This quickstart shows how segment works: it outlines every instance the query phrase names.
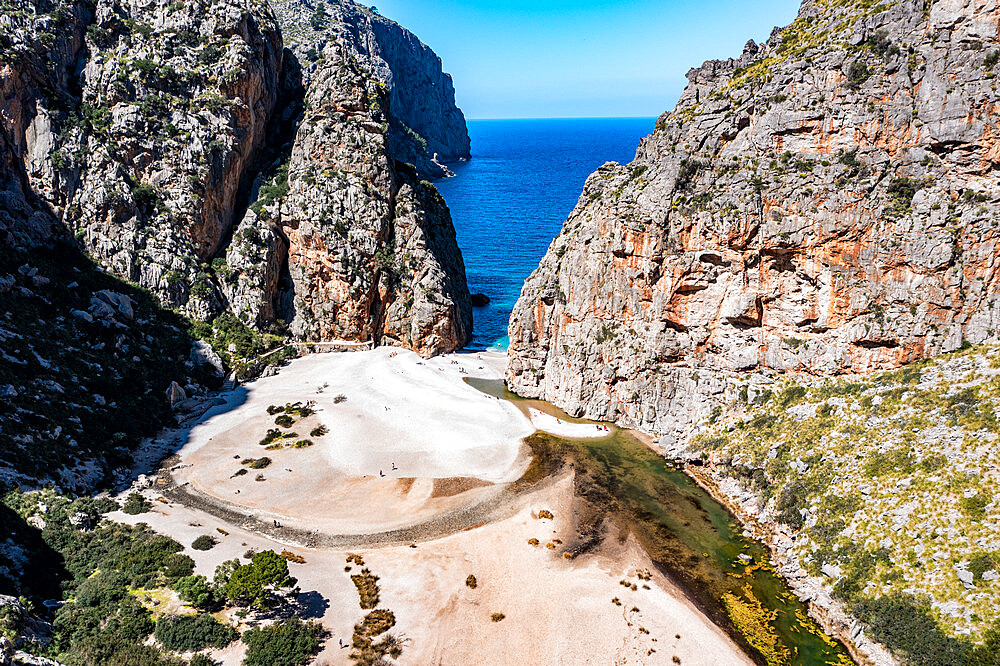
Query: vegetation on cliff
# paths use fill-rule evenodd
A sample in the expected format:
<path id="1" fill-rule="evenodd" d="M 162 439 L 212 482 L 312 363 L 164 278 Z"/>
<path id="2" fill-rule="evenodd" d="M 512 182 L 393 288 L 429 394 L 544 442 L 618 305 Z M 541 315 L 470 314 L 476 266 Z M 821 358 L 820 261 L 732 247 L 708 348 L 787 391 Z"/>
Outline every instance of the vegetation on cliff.
<path id="1" fill-rule="evenodd" d="M 786 524 L 795 536 L 786 543 L 810 574 L 824 577 L 834 596 L 847 604 L 870 627 L 874 637 L 915 664 L 979 663 L 987 648 L 972 649 L 974 644 L 995 642 L 1000 626 L 1000 513 L 994 451 L 1000 434 L 1000 347 L 976 347 L 923 361 L 893 372 L 831 380 L 785 377 L 747 397 L 745 408 L 723 417 L 721 411 L 694 441 L 694 450 L 703 452 L 715 471 L 731 475 L 760 497 L 762 518 Z"/>

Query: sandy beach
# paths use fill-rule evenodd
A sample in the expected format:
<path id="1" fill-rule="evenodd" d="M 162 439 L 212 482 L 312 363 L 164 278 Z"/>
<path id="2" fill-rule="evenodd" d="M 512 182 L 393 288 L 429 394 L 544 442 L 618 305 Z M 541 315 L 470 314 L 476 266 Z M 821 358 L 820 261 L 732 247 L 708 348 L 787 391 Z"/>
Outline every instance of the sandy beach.
<path id="1" fill-rule="evenodd" d="M 459 354 L 428 360 L 400 350 L 381 349 L 363 352 L 315 355 L 293 361 L 278 374 L 239 388 L 188 432 L 173 464 L 173 481 L 206 502 L 154 501 L 152 512 L 135 516 L 112 514 L 117 521 L 146 523 L 188 546 L 198 535 L 211 534 L 221 542 L 210 551 L 185 551 L 196 560 L 198 572 L 211 576 L 216 565 L 252 549 L 291 550 L 307 562 L 290 565 L 302 591 L 302 614 L 320 619 L 331 635 L 317 664 L 349 664 L 347 652 L 338 648 L 338 637 L 349 643 L 353 627 L 364 615 L 344 564 L 348 552 L 360 553 L 380 581 L 382 606 L 396 613 L 394 633 L 406 642 L 401 664 L 674 664 L 748 664 L 753 663 L 668 580 L 659 574 L 632 538 L 612 534 L 601 547 L 572 558 L 575 500 L 572 470 L 566 469 L 520 493 L 509 490 L 531 462 L 522 439 L 538 429 L 573 437 L 602 437 L 599 425 L 565 422 L 532 409 L 530 419 L 512 404 L 484 394 L 462 381 L 468 377 L 500 380 L 505 358 L 497 353 Z M 297 435 L 271 451 L 259 443 L 276 424 L 267 407 L 309 403 L 314 412 L 279 430 Z M 335 540 L 350 539 L 352 547 L 304 547 L 300 534 L 306 531 Z M 396 543 L 373 538 L 404 527 L 423 537 Z M 215 655 L 226 664 L 238 664 L 242 656 L 233 649 Z M 156 485 L 144 491 L 150 498 L 177 498 Z M 242 462 L 267 456 L 271 464 L 257 470 Z M 254 522 L 281 526 L 265 534 Z M 212 502 L 225 507 L 225 512 L 204 511 Z M 477 578 L 475 590 L 464 584 L 470 574 Z M 293 446 L 305 438 L 312 446 Z"/>

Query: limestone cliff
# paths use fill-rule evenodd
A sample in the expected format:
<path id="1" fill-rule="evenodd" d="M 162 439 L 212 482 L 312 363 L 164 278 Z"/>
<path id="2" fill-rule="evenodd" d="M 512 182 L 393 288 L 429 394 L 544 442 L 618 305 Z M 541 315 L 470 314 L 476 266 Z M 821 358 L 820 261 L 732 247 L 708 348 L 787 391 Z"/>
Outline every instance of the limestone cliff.
<path id="1" fill-rule="evenodd" d="M 396 158 L 415 165 L 424 177 L 440 177 L 449 173 L 444 163 L 470 159 L 470 141 L 463 112 L 456 106 L 454 85 L 450 76 L 443 71 L 441 59 L 414 35 L 397 24 L 379 15 L 376 11 L 347 0 L 274 0 L 275 10 L 281 22 L 287 43 L 303 64 L 304 76 L 307 80 L 324 65 L 324 50 L 329 43 L 340 42 L 354 55 L 360 66 L 383 84 L 388 93 L 389 107 L 386 120 L 390 124 L 388 137 Z"/>
<path id="2" fill-rule="evenodd" d="M 469 139 L 450 79 L 435 54 L 404 29 L 346 0 L 321 9 L 307 49 L 301 35 L 292 42 L 307 60 L 305 68 L 283 45 L 283 28 L 292 32 L 309 12 L 288 13 L 288 3 L 278 3 L 287 21 L 281 27 L 269 4 L 256 0 L 60 0 L 3 1 L 0 17 L 0 189 L 0 232 L 12 248 L 70 236 L 104 268 L 151 291 L 164 304 L 206 322 L 229 310 L 260 331 L 292 322 L 294 333 L 311 340 L 342 336 L 408 346 L 428 354 L 464 346 L 472 327 L 463 265 L 446 207 L 406 164 L 431 177 L 447 172 L 437 161 L 468 158 Z M 315 228 L 334 229 L 352 239 L 342 247 L 326 238 L 317 252 Z M 381 261 L 396 248 L 406 254 L 396 263 Z M 288 182 L 289 165 L 293 176 L 306 175 L 313 180 Z M 341 177 L 349 172 L 358 176 L 349 187 Z M 339 273 L 327 274 L 326 264 L 340 266 Z M 350 81 L 335 77 L 350 67 Z"/>
<path id="3" fill-rule="evenodd" d="M 54 90 L 67 89 L 72 66 L 82 45 L 84 27 L 92 18 L 86 7 L 39 0 L 30 5 L 31 12 L 10 0 L 4 0 L 0 5 L 0 243 L 9 248 L 29 248 L 47 241 L 59 232 L 56 220 L 45 200 L 46 192 L 51 197 L 51 187 L 43 187 L 42 193 L 36 193 L 28 180 L 28 170 L 47 160 L 49 147 L 39 136 L 52 136 L 47 130 L 50 115 L 48 95 Z"/>
<path id="4" fill-rule="evenodd" d="M 692 421 L 741 398 L 753 397 L 762 376 L 778 370 L 830 375 L 886 369 L 970 343 L 996 340 L 1000 324 L 997 215 L 1000 210 L 1000 120 L 995 76 L 1000 72 L 997 4 L 983 0 L 901 0 L 882 4 L 805 0 L 795 22 L 760 45 L 749 42 L 739 59 L 709 62 L 688 73 L 689 84 L 675 109 L 661 117 L 630 165 L 607 164 L 590 177 L 577 206 L 524 289 L 511 319 L 508 382 L 517 393 L 549 399 L 572 413 L 639 426 L 681 439 Z"/>
<path id="5" fill-rule="evenodd" d="M 287 241 L 287 262 L 292 290 L 283 306 L 294 334 L 306 340 L 343 339 L 402 345 L 424 354 L 447 352 L 464 345 L 472 335 L 471 305 L 464 267 L 447 207 L 431 183 L 419 180 L 415 170 L 396 159 L 388 125 L 393 101 L 382 81 L 371 76 L 349 42 L 336 41 L 324 48 L 321 66 L 312 75 L 305 102 L 305 113 L 298 127 L 288 164 L 278 168 L 267 195 L 254 206 L 258 214 L 273 223 Z"/>

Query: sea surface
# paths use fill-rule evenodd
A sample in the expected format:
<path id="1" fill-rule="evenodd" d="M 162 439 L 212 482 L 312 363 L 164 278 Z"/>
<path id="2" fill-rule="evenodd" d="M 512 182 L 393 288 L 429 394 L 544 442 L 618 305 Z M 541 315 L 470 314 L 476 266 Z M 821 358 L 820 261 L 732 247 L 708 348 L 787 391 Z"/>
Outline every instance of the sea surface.
<path id="1" fill-rule="evenodd" d="M 533 272 L 579 198 L 586 178 L 606 161 L 632 162 L 640 139 L 653 131 L 655 118 L 610 119 L 478 120 L 469 122 L 473 159 L 466 163 L 451 165 L 457 176 L 435 183 L 450 207 L 464 259 L 471 291 L 484 293 L 492 300 L 489 306 L 475 309 L 473 349 L 506 348 L 508 319 L 526 278 Z"/>

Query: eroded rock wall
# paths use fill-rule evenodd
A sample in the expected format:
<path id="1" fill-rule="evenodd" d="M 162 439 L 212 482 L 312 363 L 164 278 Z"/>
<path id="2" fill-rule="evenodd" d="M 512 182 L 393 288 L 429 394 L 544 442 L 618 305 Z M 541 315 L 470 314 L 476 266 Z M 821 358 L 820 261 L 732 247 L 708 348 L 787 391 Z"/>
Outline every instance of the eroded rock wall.
<path id="1" fill-rule="evenodd" d="M 64 222 L 77 232 L 88 251 L 119 274 L 152 290 L 167 304 L 186 307 L 191 314 L 205 318 L 222 309 L 215 286 L 204 266 L 224 243 L 232 225 L 238 193 L 253 177 L 253 170 L 278 93 L 283 47 L 277 23 L 267 5 L 253 0 L 185 0 L 176 4 L 165 0 L 100 0 L 86 38 L 88 54 L 80 77 L 82 88 L 78 122 L 67 124 L 58 154 L 59 176 L 65 180 Z"/>
<path id="2" fill-rule="evenodd" d="M 422 176 L 432 178 L 449 175 L 445 163 L 470 159 L 470 141 L 464 115 L 456 105 L 454 84 L 450 75 L 444 72 L 440 57 L 412 33 L 373 10 L 349 0 L 275 0 L 274 5 L 284 30 L 287 42 L 302 63 L 306 80 L 325 66 L 321 56 L 328 44 L 339 42 L 351 51 L 365 72 L 380 81 L 387 91 L 390 104 L 386 120 L 390 126 L 389 139 L 395 158 L 415 165 Z"/>
<path id="3" fill-rule="evenodd" d="M 997 89 L 1000 10 L 987 0 L 904 0 L 876 5 L 806 0 L 796 21 L 761 45 L 749 42 L 741 58 L 709 62 L 688 73 L 689 84 L 675 109 L 661 117 L 630 165 L 606 164 L 588 179 L 579 203 L 524 290 L 511 319 L 508 382 L 517 393 L 546 398 L 576 414 L 630 424 L 681 438 L 694 419 L 750 394 L 761 375 L 781 370 L 826 375 L 883 370 L 972 342 L 996 341 L 1000 323 L 997 268 L 1000 201 Z"/>
<path id="4" fill-rule="evenodd" d="M 447 173 L 434 159 L 468 158 L 469 139 L 451 82 L 434 53 L 401 27 L 347 0 L 288 14 L 288 3 L 277 3 L 287 21 L 281 28 L 269 5 L 258 0 L 31 0 L 26 7 L 12 0 L 0 0 L 0 130 L 0 230 L 9 244 L 23 245 L 69 235 L 104 268 L 151 291 L 166 305 L 207 321 L 228 310 L 258 330 L 283 330 L 282 322 L 304 340 L 362 339 L 407 346 L 429 355 L 463 346 L 471 334 L 471 314 L 463 264 L 446 206 L 418 173 L 431 177 Z M 289 30 L 305 64 L 283 46 L 282 28 Z"/>
<path id="5" fill-rule="evenodd" d="M 83 43 L 84 29 L 93 16 L 84 5 L 46 0 L 31 0 L 26 4 L 5 0 L 0 5 L 0 239 L 8 248 L 25 249 L 47 242 L 60 233 L 56 217 L 47 202 L 56 199 L 53 169 L 48 163 L 49 153 L 53 150 L 51 125 L 61 97 L 68 88 L 72 71 Z"/>
<path id="6" fill-rule="evenodd" d="M 294 335 L 307 340 L 356 340 L 401 345 L 427 355 L 450 351 L 464 345 L 471 336 L 471 306 L 463 263 L 447 207 L 431 183 L 419 179 L 415 170 L 396 159 L 392 148 L 388 121 L 392 100 L 381 80 L 372 76 L 349 42 L 332 42 L 323 50 L 323 65 L 312 74 L 305 102 L 306 111 L 298 128 L 287 169 L 275 182 L 287 182 L 287 191 L 261 210 L 288 240 L 288 268 L 293 291 L 288 318 Z"/>

